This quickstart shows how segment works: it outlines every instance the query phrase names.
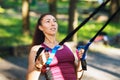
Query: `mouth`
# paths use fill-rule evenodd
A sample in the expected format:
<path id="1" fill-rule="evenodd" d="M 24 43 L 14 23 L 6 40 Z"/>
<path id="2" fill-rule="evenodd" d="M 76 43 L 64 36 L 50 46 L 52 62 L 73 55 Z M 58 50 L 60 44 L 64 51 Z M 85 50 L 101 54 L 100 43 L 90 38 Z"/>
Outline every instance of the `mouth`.
<path id="1" fill-rule="evenodd" d="M 56 29 L 57 28 L 52 28 L 49 30 L 55 31 Z"/>

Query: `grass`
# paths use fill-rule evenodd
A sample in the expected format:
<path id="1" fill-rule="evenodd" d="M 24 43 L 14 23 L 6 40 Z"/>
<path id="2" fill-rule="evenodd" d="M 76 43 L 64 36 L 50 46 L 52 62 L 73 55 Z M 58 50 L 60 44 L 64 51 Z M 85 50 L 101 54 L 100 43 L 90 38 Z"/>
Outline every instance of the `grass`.
<path id="1" fill-rule="evenodd" d="M 0 46 L 10 46 L 25 45 L 30 44 L 32 40 L 32 36 L 26 36 L 22 34 L 22 24 L 21 13 L 18 11 L 14 10 L 14 8 L 8 8 L 10 9 L 5 9 L 5 12 L 3 13 L 1 13 L 0 18 Z M 84 25 L 85 26 L 81 28 L 78 32 L 78 41 L 83 40 L 88 40 L 93 36 L 94 36 L 97 31 L 103 26 L 105 22 L 103 23 L 104 22 L 99 23 L 92 21 L 90 21 Z M 67 28 L 68 23 L 67 20 L 58 20 L 59 27 L 59 31 L 57 35 L 57 39 L 60 41 L 68 34 L 67 31 L 68 26 Z M 111 37 L 114 36 L 119 33 L 120 33 L 120 26 L 119 28 L 120 23 L 111 23 L 103 30 L 109 34 L 107 35 Z M 45 1 L 41 1 L 41 4 L 39 5 L 45 5 L 42 7 L 31 6 L 31 10 L 39 11 L 41 13 L 48 12 L 48 6 Z M 58 7 L 58 13 L 61 14 L 67 14 L 68 2 L 59 2 Z M 30 28 L 32 32 L 34 32 L 34 28 L 37 21 L 38 17 L 31 17 L 30 20 Z M 80 2 L 78 8 L 80 8 L 84 7 L 82 5 L 84 5 L 84 2 L 81 3 Z M 78 25 L 82 22 L 81 18 Z M 66 5 L 65 6 L 65 7 L 62 6 Z M 87 9 L 86 8 L 86 7 L 83 8 Z M 83 16 L 82 19 L 84 19 Z M 81 5 L 81 7 L 79 6 Z M 89 6 L 91 6 L 90 4 Z"/>
<path id="2" fill-rule="evenodd" d="M 11 13 L 10 11 L 8 15 L 7 11 L 6 13 L 2 13 L 5 15 L 0 15 L 1 19 L 0 17 L 0 34 L 1 32 L 0 37 L 0 42 L 1 46 L 11 46 L 24 45 L 29 44 L 31 41 L 30 36 L 26 36 L 22 34 L 22 23 L 21 25 L 22 21 L 21 18 L 18 16 L 13 16 L 9 14 Z"/>
<path id="3" fill-rule="evenodd" d="M 98 23 L 96 22 L 90 22 L 90 21 L 87 23 L 81 28 L 80 29 L 77 33 L 78 39 L 78 41 L 83 40 L 88 40 L 94 36 L 97 32 L 97 30 L 98 32 L 100 28 L 101 29 L 105 23 L 105 22 Z M 119 28 L 120 23 L 114 24 L 116 23 L 109 23 L 104 29 L 103 31 L 107 33 L 109 37 L 111 37 L 115 36 L 115 35 L 120 33 L 120 26 Z M 59 24 L 60 24 L 59 27 L 59 33 L 61 37 L 61 39 L 59 36 L 60 40 L 64 38 L 67 34 L 67 26 L 66 28 L 67 24 L 67 20 L 66 22 L 64 21 L 65 22 L 60 21 Z M 80 24 L 79 22 L 78 26 Z"/>
<path id="4" fill-rule="evenodd" d="M 97 30 L 98 32 L 100 28 L 101 29 L 105 23 L 106 22 L 102 23 L 104 22 L 101 23 L 90 22 L 86 23 L 86 24 L 83 28 L 82 27 L 78 33 L 78 36 L 82 36 L 82 38 L 89 39 L 96 34 Z M 119 33 L 120 31 L 119 29 L 118 31 L 118 27 L 120 27 L 114 23 L 109 23 L 104 29 L 103 31 L 107 33 L 109 37 L 110 35 L 111 37 Z"/>

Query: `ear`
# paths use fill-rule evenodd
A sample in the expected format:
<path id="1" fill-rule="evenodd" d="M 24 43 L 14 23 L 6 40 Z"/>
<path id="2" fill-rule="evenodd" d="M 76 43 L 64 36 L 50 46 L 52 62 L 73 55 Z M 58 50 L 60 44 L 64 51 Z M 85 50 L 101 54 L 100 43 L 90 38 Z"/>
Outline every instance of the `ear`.
<path id="1" fill-rule="evenodd" d="M 43 30 L 42 26 L 37 27 L 42 31 L 43 31 Z"/>

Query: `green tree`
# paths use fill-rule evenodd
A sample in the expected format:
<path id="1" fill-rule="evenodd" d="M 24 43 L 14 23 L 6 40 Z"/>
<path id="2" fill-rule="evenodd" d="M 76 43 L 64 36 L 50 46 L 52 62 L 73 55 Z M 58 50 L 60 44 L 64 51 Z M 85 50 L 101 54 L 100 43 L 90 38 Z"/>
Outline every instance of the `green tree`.
<path id="1" fill-rule="evenodd" d="M 120 6 L 120 0 L 111 0 L 110 6 L 111 16 Z M 119 16 L 120 12 L 119 14 L 117 14 L 113 20 L 115 22 L 120 22 L 120 14 Z"/>
<path id="2" fill-rule="evenodd" d="M 30 0 L 31 4 L 34 5 L 36 4 L 36 0 Z"/>
<path id="3" fill-rule="evenodd" d="M 49 12 L 51 12 L 56 18 L 57 10 L 57 0 L 48 0 L 49 8 Z"/>
<path id="4" fill-rule="evenodd" d="M 69 7 L 68 14 L 69 12 L 69 17 L 68 22 L 69 20 L 68 25 L 68 32 L 74 31 L 72 30 L 77 26 L 78 22 L 78 18 L 77 7 L 76 5 L 78 0 L 70 0 L 69 3 Z M 77 41 L 77 33 L 69 40 Z"/>

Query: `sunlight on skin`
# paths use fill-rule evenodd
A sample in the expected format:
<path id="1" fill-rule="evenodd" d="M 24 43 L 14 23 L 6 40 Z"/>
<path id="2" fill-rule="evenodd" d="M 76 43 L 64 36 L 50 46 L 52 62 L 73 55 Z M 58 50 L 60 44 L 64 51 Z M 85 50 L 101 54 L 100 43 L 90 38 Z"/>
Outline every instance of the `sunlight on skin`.
<path id="1" fill-rule="evenodd" d="M 31 76 L 31 79 L 30 80 L 33 80 L 34 79 L 34 80 L 38 80 L 39 79 L 39 77 L 34 77 L 34 75 L 39 76 L 40 75 L 40 72 L 38 71 L 31 72 L 32 75 L 30 75 Z M 35 74 L 33 75 L 33 74 Z"/>

